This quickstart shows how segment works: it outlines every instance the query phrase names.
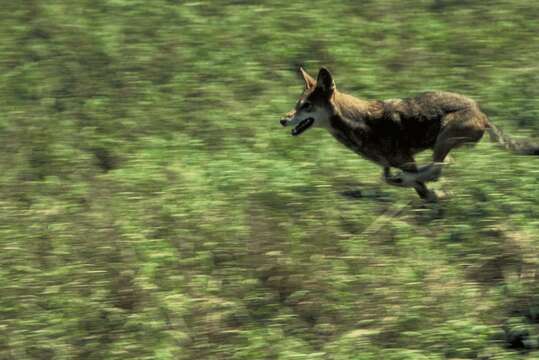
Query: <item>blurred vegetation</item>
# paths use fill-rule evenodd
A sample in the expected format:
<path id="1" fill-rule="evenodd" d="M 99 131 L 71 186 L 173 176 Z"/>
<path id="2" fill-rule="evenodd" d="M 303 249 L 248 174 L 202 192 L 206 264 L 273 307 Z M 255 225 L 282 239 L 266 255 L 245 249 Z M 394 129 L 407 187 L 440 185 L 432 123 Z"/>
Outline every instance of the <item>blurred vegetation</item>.
<path id="1" fill-rule="evenodd" d="M 332 69 L 339 88 L 365 98 L 406 97 L 431 88 L 461 92 L 478 100 L 494 122 L 517 136 L 537 136 L 539 112 L 539 2 L 530 1 L 423 0 L 345 1 L 247 1 L 111 0 L 47 1 L 2 2 L 0 41 L 0 359 L 436 359 L 453 358 L 512 359 L 539 358 L 539 205 L 539 159 L 510 155 L 484 141 L 474 149 L 459 150 L 438 186 L 454 192 L 437 210 L 422 205 L 412 190 L 387 187 L 380 180 L 380 169 L 349 151 L 319 129 L 294 139 L 277 122 L 292 107 L 303 86 L 294 72 L 299 63 L 315 74 L 321 64 Z"/>

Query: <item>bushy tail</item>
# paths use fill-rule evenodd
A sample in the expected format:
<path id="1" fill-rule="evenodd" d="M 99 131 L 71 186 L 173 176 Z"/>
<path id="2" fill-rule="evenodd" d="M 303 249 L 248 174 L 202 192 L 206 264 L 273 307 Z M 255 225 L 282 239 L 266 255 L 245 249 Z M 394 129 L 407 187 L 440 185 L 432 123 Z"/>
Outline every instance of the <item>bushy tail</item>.
<path id="1" fill-rule="evenodd" d="M 524 155 L 539 155 L 539 144 L 534 144 L 529 141 L 523 140 L 516 140 L 505 134 L 501 130 L 491 123 L 489 121 L 489 127 L 486 129 L 489 135 L 492 142 L 495 142 L 501 145 L 506 149 L 514 153 Z"/>

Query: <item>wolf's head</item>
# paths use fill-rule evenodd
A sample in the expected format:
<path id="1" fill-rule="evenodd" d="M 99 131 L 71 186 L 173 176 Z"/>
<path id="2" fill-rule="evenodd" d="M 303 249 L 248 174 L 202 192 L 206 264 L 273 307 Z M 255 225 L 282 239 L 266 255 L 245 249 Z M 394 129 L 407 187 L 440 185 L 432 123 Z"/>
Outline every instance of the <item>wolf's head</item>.
<path id="1" fill-rule="evenodd" d="M 295 136 L 299 135 L 311 127 L 329 127 L 329 120 L 334 111 L 332 103 L 332 98 L 336 90 L 332 76 L 328 70 L 323 67 L 320 69 L 316 80 L 309 75 L 304 69 L 300 67 L 299 72 L 305 83 L 304 91 L 297 102 L 293 110 L 288 113 L 280 122 L 282 126 L 293 126 L 291 134 Z"/>

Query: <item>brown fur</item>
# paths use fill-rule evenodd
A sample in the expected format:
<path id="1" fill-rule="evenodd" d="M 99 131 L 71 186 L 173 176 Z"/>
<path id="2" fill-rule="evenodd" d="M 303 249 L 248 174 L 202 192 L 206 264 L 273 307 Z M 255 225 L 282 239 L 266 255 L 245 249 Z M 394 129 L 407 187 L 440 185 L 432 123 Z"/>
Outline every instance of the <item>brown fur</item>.
<path id="1" fill-rule="evenodd" d="M 381 165 L 401 168 L 406 167 L 409 162 L 413 162 L 413 155 L 426 149 L 433 149 L 437 143 L 438 137 L 445 138 L 455 146 L 465 142 L 474 142 L 480 139 L 488 123 L 486 116 L 481 112 L 473 100 L 457 94 L 438 92 L 428 92 L 411 99 L 366 102 L 358 100 L 350 96 L 336 91 L 332 100 L 334 104 L 335 113 L 331 118 L 331 132 L 361 145 L 358 149 L 359 154 Z M 442 151 L 438 142 L 439 158 L 434 161 L 443 161 Z"/>
<path id="2" fill-rule="evenodd" d="M 427 200 L 435 200 L 436 196 L 426 188 L 425 182 L 437 180 L 441 173 L 441 165 L 451 149 L 466 143 L 475 143 L 481 139 L 486 129 L 492 138 L 511 150 L 522 150 L 493 126 L 474 100 L 462 95 L 448 92 L 427 92 L 413 98 L 369 101 L 362 100 L 337 90 L 330 73 L 326 69 L 322 68 L 316 81 L 300 68 L 300 72 L 305 82 L 305 91 L 293 111 L 287 115 L 289 119 L 296 113 L 304 102 L 310 102 L 319 107 L 323 107 L 329 114 L 329 123 L 328 130 L 340 142 L 363 157 L 384 167 L 384 178 L 390 185 L 413 187 L 421 197 Z M 414 159 L 414 154 L 427 149 L 433 149 L 433 163 L 418 169 Z M 527 146 L 524 151 L 516 152 L 533 154 L 537 147 Z M 390 167 L 401 169 L 402 173 L 392 177 Z"/>

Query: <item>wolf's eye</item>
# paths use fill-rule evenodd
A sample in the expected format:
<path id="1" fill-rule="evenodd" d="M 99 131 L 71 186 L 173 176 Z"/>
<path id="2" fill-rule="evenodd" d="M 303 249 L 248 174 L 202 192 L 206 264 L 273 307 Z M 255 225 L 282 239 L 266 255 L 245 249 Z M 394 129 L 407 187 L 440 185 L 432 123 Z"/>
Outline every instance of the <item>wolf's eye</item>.
<path id="1" fill-rule="evenodd" d="M 312 107 L 312 104 L 308 102 L 305 102 L 300 108 L 300 110 L 311 111 Z"/>

